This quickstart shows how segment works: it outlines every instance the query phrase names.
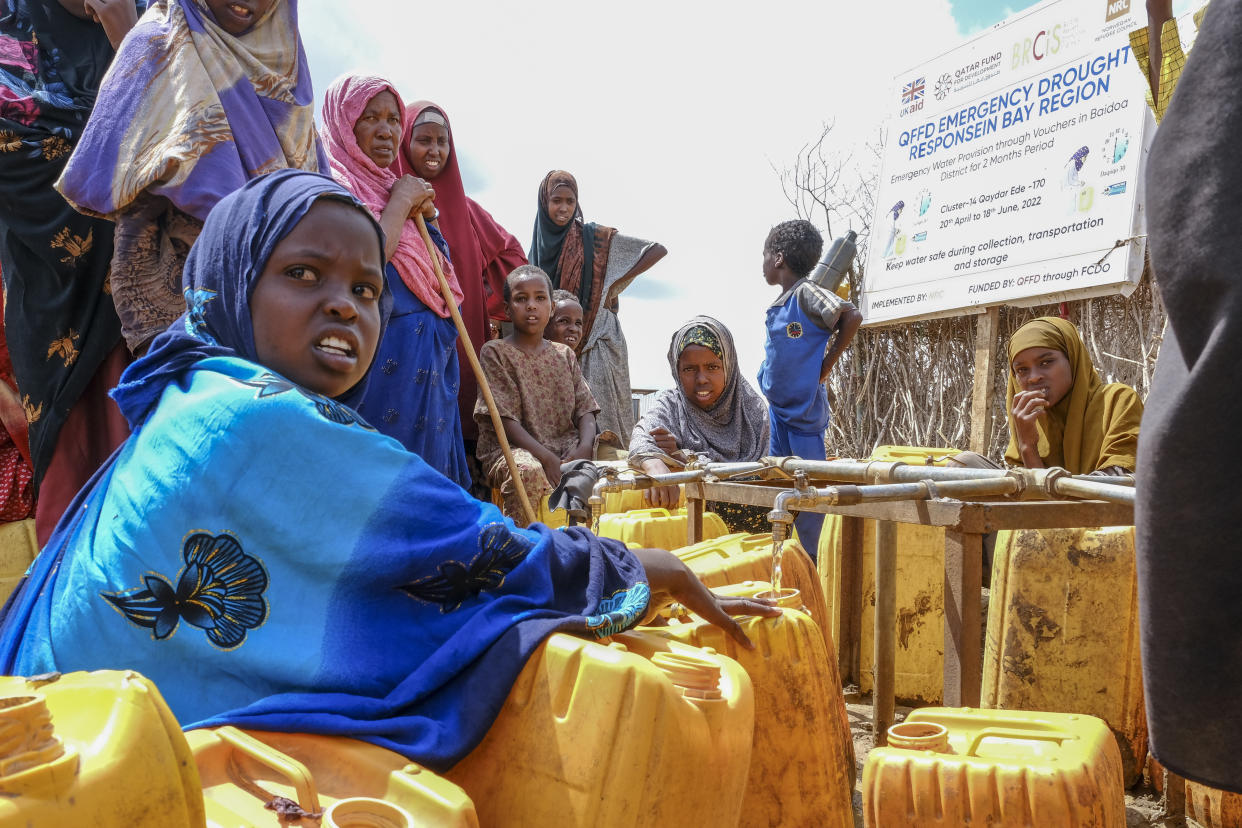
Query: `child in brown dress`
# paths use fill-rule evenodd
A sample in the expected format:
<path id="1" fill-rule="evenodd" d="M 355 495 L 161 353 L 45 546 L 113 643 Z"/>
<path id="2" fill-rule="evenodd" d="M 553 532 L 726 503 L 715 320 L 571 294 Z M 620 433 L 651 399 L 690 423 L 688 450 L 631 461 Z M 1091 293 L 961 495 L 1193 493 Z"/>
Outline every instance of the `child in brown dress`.
<path id="1" fill-rule="evenodd" d="M 514 331 L 504 338 L 485 343 L 479 357 L 517 463 L 522 484 L 533 506 L 560 481 L 562 462 L 591 458 L 597 431 L 595 416 L 598 406 L 581 373 L 572 348 L 543 338 L 552 310 L 552 286 L 546 273 L 534 265 L 524 265 L 514 270 L 505 280 L 504 297 Z M 503 512 L 521 526 L 527 520 L 481 394 L 473 414 L 479 427 L 478 458 L 489 484 L 501 488 Z"/>

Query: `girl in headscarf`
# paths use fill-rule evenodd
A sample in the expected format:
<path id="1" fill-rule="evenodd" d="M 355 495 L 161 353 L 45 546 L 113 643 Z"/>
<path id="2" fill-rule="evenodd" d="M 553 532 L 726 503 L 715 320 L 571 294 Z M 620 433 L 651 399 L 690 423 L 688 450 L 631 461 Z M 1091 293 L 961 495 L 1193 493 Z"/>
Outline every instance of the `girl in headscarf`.
<path id="1" fill-rule="evenodd" d="M 1005 458 L 1008 463 L 1029 468 L 1064 467 L 1073 474 L 1108 473 L 1129 473 L 1134 471 L 1139 425 L 1144 405 L 1131 387 L 1118 383 L 1103 384 L 1074 324 L 1057 317 L 1041 317 L 1025 324 L 1015 332 L 1008 343 L 1009 371 L 1007 398 L 1010 438 Z"/>
<path id="2" fill-rule="evenodd" d="M 0 669 L 6 674 L 134 668 L 155 682 L 182 726 L 236 725 L 244 728 L 339 735 L 367 740 L 442 771 L 481 741 L 528 656 L 555 630 L 604 636 L 635 624 L 662 590 L 741 635 L 725 611 L 775 612 L 764 603 L 717 600 L 668 552 L 634 552 L 582 530 L 519 529 L 361 420 L 349 406 L 362 395 L 391 300 L 383 275 L 383 234 L 367 208 L 328 177 L 288 169 L 261 177 L 219 202 L 190 253 L 184 273 L 187 310 L 126 373 L 114 395 L 135 433 L 78 499 L 8 607 L 0 632 Z"/>
<path id="3" fill-rule="evenodd" d="M 297 0 L 166 0 L 154 4 L 122 45 L 100 89 L 95 111 L 56 186 L 81 213 L 116 220 L 116 246 L 112 260 L 110 286 L 127 345 L 137 355 L 182 312 L 181 273 L 187 252 L 216 201 L 257 175 L 284 167 L 327 171 L 314 125 L 312 83 L 297 26 Z"/>
<path id="4" fill-rule="evenodd" d="M 113 247 L 113 223 L 79 214 L 53 187 L 85 127 L 113 53 L 145 4 L 126 0 L 109 3 L 101 15 L 85 8 L 82 0 L 65 0 L 61 3 L 11 0 L 0 7 L 0 268 L 3 272 L 8 341 L 20 400 L 16 407 L 28 425 L 17 438 L 25 444 L 39 495 L 36 519 L 40 543 L 46 540 L 69 501 L 128 434 L 124 419 L 106 395 L 129 362 L 107 282 Z"/>
<path id="5" fill-rule="evenodd" d="M 721 322 L 709 316 L 694 317 L 673 335 L 667 355 L 675 386 L 661 392 L 633 429 L 629 447 L 629 464 L 650 475 L 671 472 L 666 460 L 686 461 L 688 451 L 718 462 L 741 462 L 757 460 L 767 453 L 769 441 L 768 405 L 765 399 L 739 376 L 737 358 L 731 333 Z M 766 511 L 732 504 L 714 503 L 709 507 L 723 518 L 732 531 L 766 531 Z M 655 506 L 673 508 L 679 499 L 678 487 L 660 487 L 647 490 L 647 500 Z"/>
<path id="6" fill-rule="evenodd" d="M 333 176 L 364 202 L 385 228 L 388 284 L 395 297 L 393 317 L 377 358 L 378 372 L 358 410 L 379 430 L 396 439 L 458 485 L 470 486 L 458 400 L 460 377 L 457 349 L 458 335 L 439 285 L 432 258 L 436 257 L 458 305 L 464 296 L 446 250 L 428 250 L 413 217 L 421 213 L 428 222 L 429 235 L 440 242 L 434 188 L 418 177 L 394 172 L 400 154 L 405 108 L 394 86 L 375 76 L 351 75 L 336 79 L 325 93 L 322 116 L 325 144 Z"/>
<path id="7" fill-rule="evenodd" d="M 538 207 L 529 259 L 551 276 L 553 287 L 576 293 L 584 312 L 584 337 L 577 351 L 583 373 L 601 409 L 597 418 L 600 432 L 610 431 L 620 436 L 631 432 L 633 420 L 627 345 L 616 313 L 619 295 L 638 276 L 666 255 L 667 250 L 660 244 L 621 235 L 613 228 L 583 221 L 576 180 L 569 172 L 554 170 L 546 175 L 538 191 Z"/>
<path id="8" fill-rule="evenodd" d="M 490 320 L 506 320 L 503 286 L 506 275 L 528 262 L 519 242 L 476 202 L 465 194 L 460 169 L 458 153 L 449 121 L 442 107 L 428 101 L 418 101 L 408 107 L 398 160 L 398 173 L 419 177 L 435 187 L 435 205 L 439 212 L 438 226 L 450 249 L 457 278 L 462 291 L 461 314 L 476 354 L 490 337 Z M 458 340 L 459 385 L 458 402 L 464 438 L 474 441 L 478 433 L 472 416 L 477 394 L 477 381 Z"/>

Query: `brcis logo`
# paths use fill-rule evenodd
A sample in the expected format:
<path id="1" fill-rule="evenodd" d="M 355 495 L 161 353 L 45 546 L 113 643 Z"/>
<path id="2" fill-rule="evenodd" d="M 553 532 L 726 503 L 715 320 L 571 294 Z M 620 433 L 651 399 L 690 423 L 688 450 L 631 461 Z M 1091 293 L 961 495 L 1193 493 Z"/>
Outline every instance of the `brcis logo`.
<path id="1" fill-rule="evenodd" d="M 1105 0 L 1106 4 L 1106 23 L 1129 13 L 1131 6 L 1131 0 Z"/>
<path id="2" fill-rule="evenodd" d="M 1033 37 L 1027 38 L 1013 45 L 1011 68 L 1016 69 L 1032 62 L 1037 62 L 1060 51 L 1062 45 L 1061 24 L 1057 24 L 1049 30 L 1041 30 Z"/>

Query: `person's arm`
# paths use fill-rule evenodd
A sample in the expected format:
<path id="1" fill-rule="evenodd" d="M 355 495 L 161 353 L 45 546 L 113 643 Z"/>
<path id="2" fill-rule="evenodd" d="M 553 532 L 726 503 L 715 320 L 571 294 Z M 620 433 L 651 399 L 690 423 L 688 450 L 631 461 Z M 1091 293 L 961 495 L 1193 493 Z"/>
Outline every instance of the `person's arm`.
<path id="1" fill-rule="evenodd" d="M 579 444 L 563 459 L 567 461 L 575 459 L 593 459 L 595 437 L 598 433 L 596 416 L 600 409 L 582 373 L 576 357 L 569 347 L 559 344 L 555 346 L 564 357 L 574 385 L 575 393 L 574 407 L 572 416 L 578 430 Z"/>
<path id="2" fill-rule="evenodd" d="M 540 463 L 550 484 L 554 487 L 559 484 L 561 475 L 560 469 L 562 461 L 560 457 L 536 440 L 522 425 L 519 421 L 507 416 L 502 416 L 501 420 L 511 446 L 524 449 L 532 454 Z M 514 481 L 516 485 L 521 485 L 521 481 Z"/>
<path id="3" fill-rule="evenodd" d="M 612 289 L 613 296 L 605 305 L 615 313 L 619 308 L 618 293 L 638 276 L 650 268 L 667 255 L 667 250 L 661 243 L 653 243 L 644 249 L 638 260 L 616 283 Z"/>
<path id="4" fill-rule="evenodd" d="M 405 222 L 417 212 L 423 212 L 424 218 L 429 220 L 435 209 L 432 201 L 435 192 L 421 179 L 405 174 L 394 185 L 389 195 L 389 200 L 382 213 L 379 222 L 385 234 L 385 253 L 386 261 L 391 259 L 397 249 Z"/>
<path id="5" fill-rule="evenodd" d="M 60 0 L 60 5 L 79 18 L 85 13 L 87 18 L 101 25 L 114 50 L 118 48 L 127 33 L 136 25 L 138 18 L 137 9 L 134 0 Z"/>
<path id="6" fill-rule="evenodd" d="M 821 384 L 827 381 L 833 368 L 846 348 L 851 344 L 861 324 L 863 318 L 861 313 L 852 304 L 847 304 L 842 310 L 835 329 L 835 334 L 821 364 L 820 379 Z"/>
<path id="7" fill-rule="evenodd" d="M 622 278 L 621 281 L 629 281 L 647 270 L 667 255 L 667 250 L 661 243 L 653 243 L 644 250 L 639 259 Z"/>
<path id="8" fill-rule="evenodd" d="M 594 443 L 599 430 L 594 412 L 579 416 L 578 423 L 578 429 L 579 441 L 575 448 L 562 459 L 566 462 L 579 459 L 593 460 Z"/>
<path id="9" fill-rule="evenodd" d="M 1153 100 L 1159 100 L 1161 67 L 1163 59 L 1162 38 L 1163 27 L 1166 22 L 1172 19 L 1172 0 L 1147 0 L 1146 5 L 1148 20 L 1148 78 Z"/>
<path id="10" fill-rule="evenodd" d="M 1143 406 L 1140 396 L 1131 388 L 1118 383 L 1106 387 L 1102 393 L 1106 394 L 1106 403 L 1103 414 L 1104 433 L 1095 469 L 1089 473 L 1097 475 L 1129 474 L 1134 472 L 1136 465 L 1138 436 L 1143 413 Z"/>
<path id="11" fill-rule="evenodd" d="M 633 552 L 643 567 L 651 592 L 650 607 L 660 607 L 676 601 L 708 622 L 722 629 L 745 649 L 754 649 L 753 645 L 731 616 L 738 615 L 754 615 L 773 618 L 781 613 L 773 599 L 733 599 L 715 595 L 702 582 L 676 555 L 661 549 L 638 549 Z"/>
<path id="12" fill-rule="evenodd" d="M 656 508 L 675 509 L 680 501 L 681 495 L 680 488 L 675 485 L 652 487 L 644 491 L 644 498 L 649 505 Z M 641 461 L 641 469 L 645 474 L 652 475 L 669 474 L 671 470 L 664 461 L 658 458 L 649 458 Z"/>

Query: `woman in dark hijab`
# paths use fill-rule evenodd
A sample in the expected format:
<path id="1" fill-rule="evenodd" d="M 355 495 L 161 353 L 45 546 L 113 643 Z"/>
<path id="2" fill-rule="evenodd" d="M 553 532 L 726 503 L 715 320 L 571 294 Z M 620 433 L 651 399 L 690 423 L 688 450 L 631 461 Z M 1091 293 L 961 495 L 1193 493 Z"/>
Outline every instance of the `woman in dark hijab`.
<path id="1" fill-rule="evenodd" d="M 769 438 L 768 406 L 766 400 L 740 376 L 731 332 L 713 317 L 697 316 L 681 327 L 673 336 L 667 355 L 675 386 L 661 392 L 633 429 L 629 447 L 630 465 L 649 474 L 669 473 L 668 460 L 685 461 L 687 451 L 723 462 L 754 461 L 767 453 Z M 711 508 L 735 531 L 766 531 L 766 509 L 757 510 L 732 504 L 715 503 Z M 648 490 L 648 500 L 657 506 L 675 507 L 679 496 L 675 486 Z"/>
<path id="2" fill-rule="evenodd" d="M 554 170 L 545 177 L 538 192 L 538 207 L 529 260 L 549 274 L 554 288 L 566 289 L 577 296 L 584 312 L 584 334 L 577 352 L 582 371 L 601 409 L 597 416 L 600 432 L 609 431 L 623 437 L 633 429 L 627 345 L 617 317 L 618 297 L 631 282 L 668 253 L 662 245 L 622 235 L 614 228 L 583 221 L 576 179 L 569 172 Z"/>

